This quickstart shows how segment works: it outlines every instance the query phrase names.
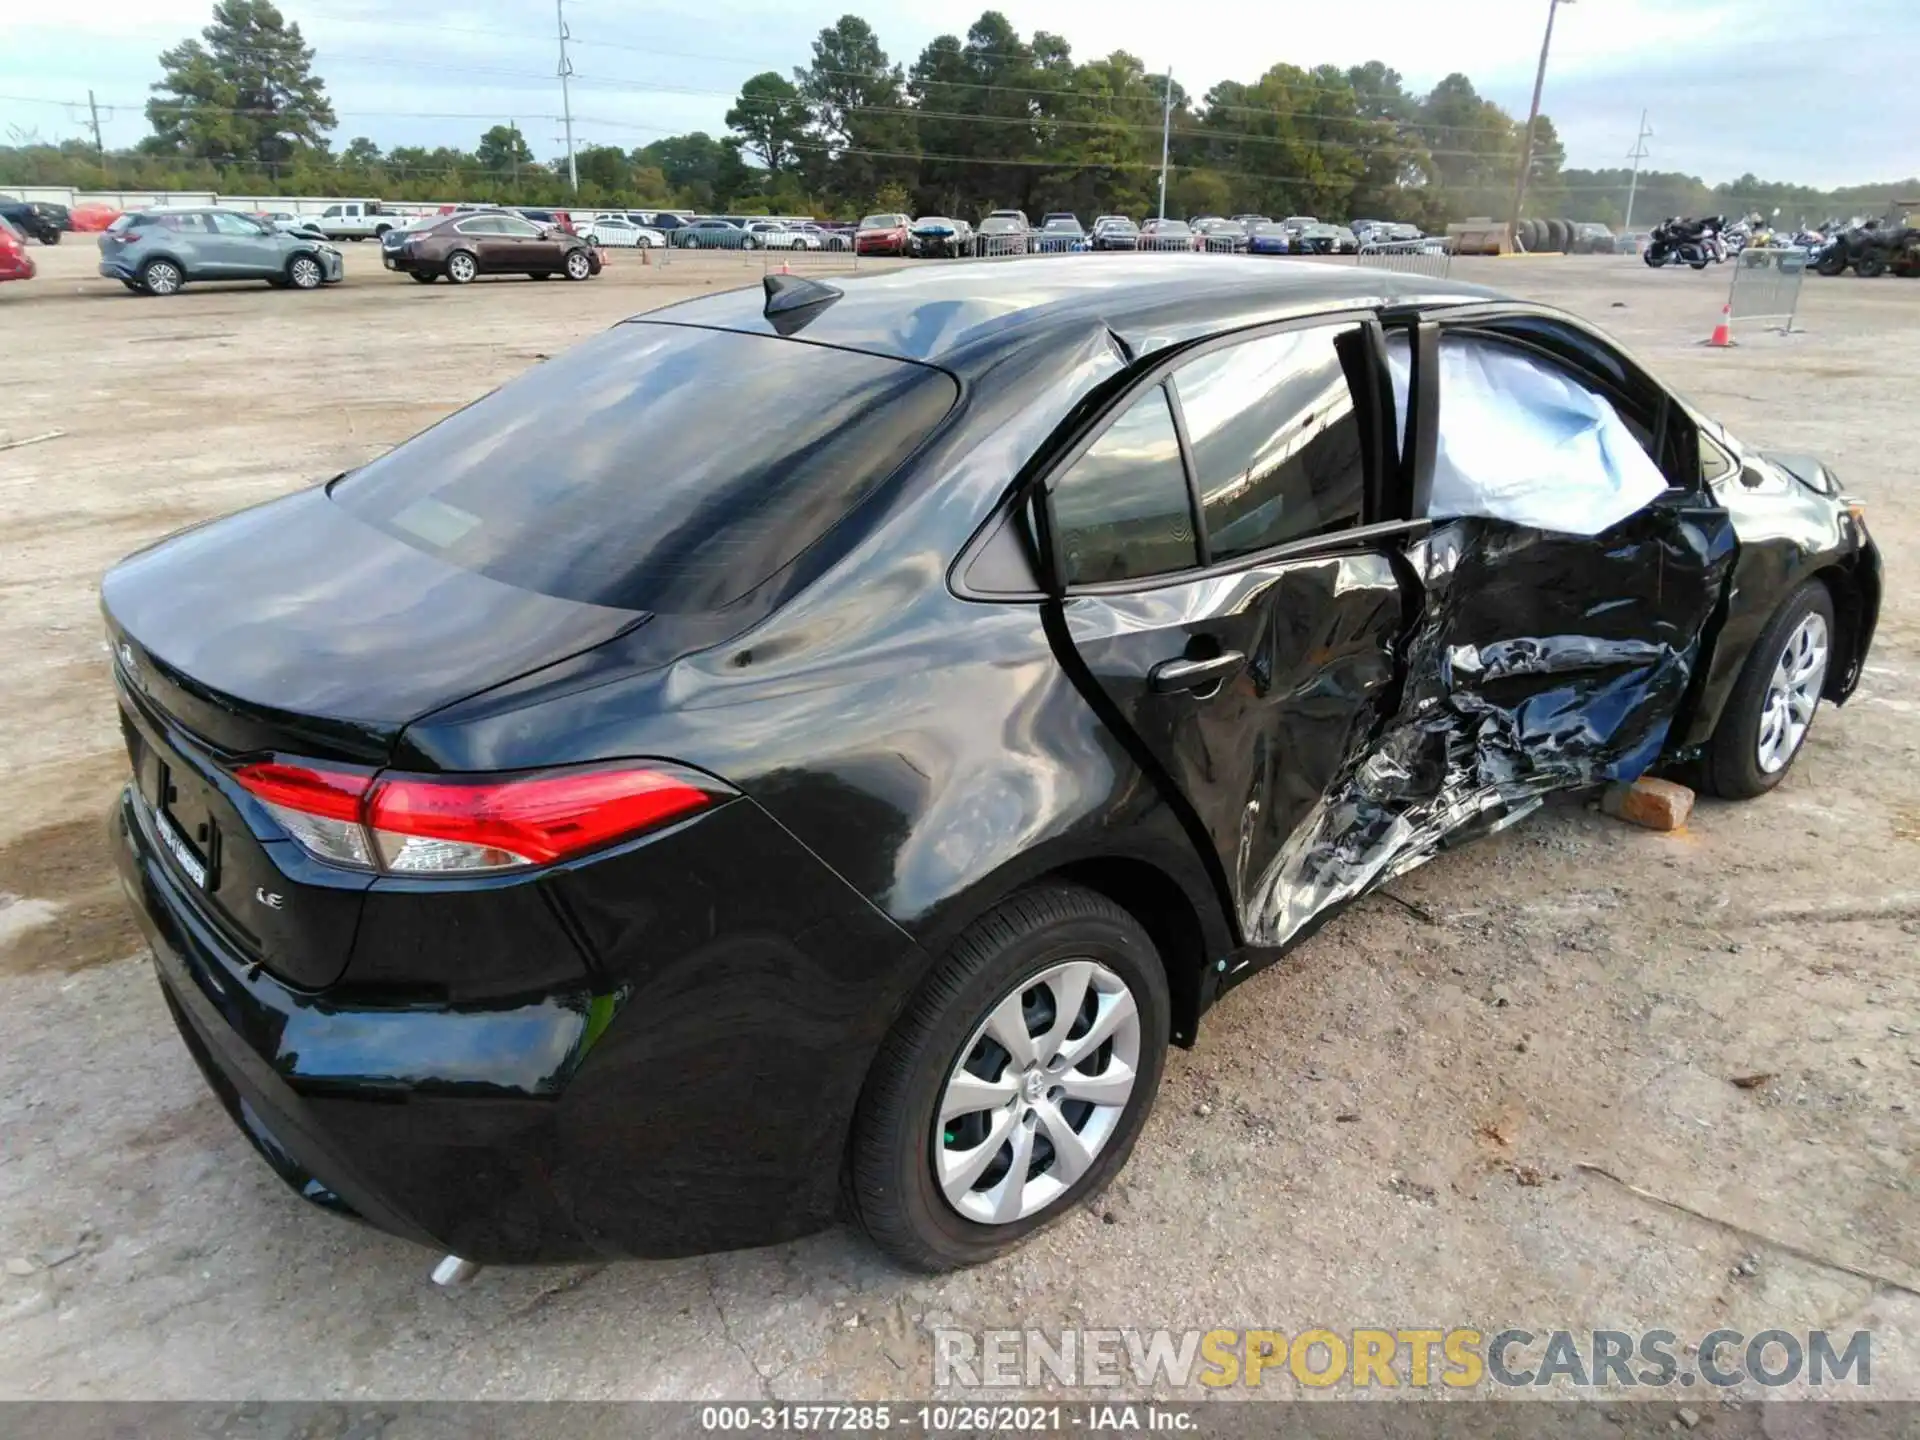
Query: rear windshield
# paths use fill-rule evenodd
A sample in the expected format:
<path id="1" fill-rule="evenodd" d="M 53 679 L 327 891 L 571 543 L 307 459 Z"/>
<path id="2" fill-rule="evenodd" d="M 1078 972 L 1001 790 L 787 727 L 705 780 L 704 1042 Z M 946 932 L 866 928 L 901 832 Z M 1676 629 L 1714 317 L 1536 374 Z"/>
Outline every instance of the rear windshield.
<path id="1" fill-rule="evenodd" d="M 581 602 L 649 612 L 686 613 L 717 609 L 773 575 L 824 534 L 897 467 L 946 415 L 958 393 L 952 378 L 932 367 L 773 337 L 658 323 L 625 323 L 534 369 L 340 481 L 330 493 L 346 510 L 407 544 L 507 584 Z"/>

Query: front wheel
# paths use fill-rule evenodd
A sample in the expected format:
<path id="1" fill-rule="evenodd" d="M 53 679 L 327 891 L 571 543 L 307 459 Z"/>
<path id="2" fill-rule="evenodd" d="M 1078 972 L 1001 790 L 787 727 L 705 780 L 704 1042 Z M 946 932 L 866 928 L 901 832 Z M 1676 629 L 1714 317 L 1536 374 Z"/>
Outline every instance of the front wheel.
<path id="1" fill-rule="evenodd" d="M 431 272 L 416 270 L 408 273 L 416 283 L 433 284 L 438 277 Z"/>
<path id="2" fill-rule="evenodd" d="M 867 1234 L 892 1258 L 917 1270 L 941 1271 L 982 1262 L 1005 1252 L 1101 1187 L 1123 1166 L 1151 1108 L 1164 1063 L 1171 1013 L 1165 969 L 1151 941 L 1132 916 L 1103 896 L 1071 885 L 1051 884 L 1014 894 L 962 933 L 880 1048 L 856 1114 L 850 1178 L 854 1210 Z"/>
<path id="3" fill-rule="evenodd" d="M 1806 583 L 1786 600 L 1749 652 L 1707 748 L 1702 770 L 1710 790 L 1725 799 L 1746 799 L 1765 793 L 1781 781 L 1804 744 L 1819 703 L 1833 650 L 1835 631 L 1833 604 L 1825 586 L 1817 580 Z"/>
<path id="4" fill-rule="evenodd" d="M 576 249 L 569 252 L 564 262 L 564 273 L 569 281 L 583 281 L 589 278 L 592 272 L 592 261 L 587 251 L 583 249 Z"/>
<path id="5" fill-rule="evenodd" d="M 1886 256 L 1879 251 L 1869 250 L 1860 255 L 1854 262 L 1854 268 L 1856 275 L 1862 278 L 1877 278 L 1887 270 L 1888 264 Z"/>
<path id="6" fill-rule="evenodd" d="M 286 273 L 287 283 L 299 290 L 317 290 L 325 281 L 324 271 L 319 261 L 314 256 L 302 254 L 294 256 L 289 262 Z"/>

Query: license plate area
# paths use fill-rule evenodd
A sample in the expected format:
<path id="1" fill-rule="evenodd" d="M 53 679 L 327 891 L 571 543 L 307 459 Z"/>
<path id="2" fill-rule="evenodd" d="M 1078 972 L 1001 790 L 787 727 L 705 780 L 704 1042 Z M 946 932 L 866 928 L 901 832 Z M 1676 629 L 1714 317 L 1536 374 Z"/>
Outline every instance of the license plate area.
<path id="1" fill-rule="evenodd" d="M 156 758 L 156 789 L 154 804 L 161 837 L 182 868 L 200 889 L 207 889 L 215 867 L 220 833 L 207 805 L 203 785 L 197 779 Z"/>

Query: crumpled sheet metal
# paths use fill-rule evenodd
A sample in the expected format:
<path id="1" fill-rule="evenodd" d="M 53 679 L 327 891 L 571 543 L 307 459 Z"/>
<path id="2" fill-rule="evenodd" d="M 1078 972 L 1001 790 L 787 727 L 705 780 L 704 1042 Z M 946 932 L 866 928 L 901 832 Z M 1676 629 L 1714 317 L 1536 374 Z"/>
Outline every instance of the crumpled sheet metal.
<path id="1" fill-rule="evenodd" d="M 1517 635 L 1477 645 L 1453 643 L 1467 589 L 1454 583 L 1462 569 L 1556 538 L 1479 520 L 1460 520 L 1436 530 L 1410 554 L 1428 584 L 1428 602 L 1408 642 L 1407 682 L 1398 709 L 1357 748 L 1347 767 L 1248 892 L 1253 912 L 1241 916 L 1248 942 L 1261 947 L 1284 946 L 1321 913 L 1427 861 L 1452 837 L 1488 833 L 1520 818 L 1550 791 L 1639 777 L 1659 758 L 1702 645 L 1698 623 L 1682 644 L 1581 634 Z M 1702 594 L 1717 594 L 1717 578 L 1731 562 L 1730 540 L 1704 537 Z M 1635 564 L 1640 556 L 1615 548 L 1609 558 Z M 1609 621 L 1617 628 L 1624 617 L 1609 606 Z"/>

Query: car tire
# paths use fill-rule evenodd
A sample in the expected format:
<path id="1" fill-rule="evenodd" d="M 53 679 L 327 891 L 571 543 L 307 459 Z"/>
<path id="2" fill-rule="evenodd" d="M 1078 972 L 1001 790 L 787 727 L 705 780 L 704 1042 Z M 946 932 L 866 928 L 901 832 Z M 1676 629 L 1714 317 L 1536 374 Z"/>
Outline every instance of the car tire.
<path id="1" fill-rule="evenodd" d="M 448 256 L 444 268 L 449 282 L 456 285 L 467 285 L 477 278 L 479 271 L 477 260 L 471 253 L 463 250 L 457 250 Z"/>
<path id="2" fill-rule="evenodd" d="M 313 255 L 299 254 L 289 260 L 285 276 L 288 285 L 297 290 L 316 290 L 325 283 L 325 272 L 320 262 Z"/>
<path id="3" fill-rule="evenodd" d="M 1854 271 L 1858 277 L 1867 279 L 1876 278 L 1884 274 L 1888 266 L 1886 256 L 1879 251 L 1869 250 L 1862 253 L 1854 262 Z"/>
<path id="4" fill-rule="evenodd" d="M 1132 916 L 1102 895 L 1067 884 L 1046 884 L 1012 895 L 965 930 L 915 996 L 880 1048 L 857 1109 L 848 1171 L 851 1207 L 868 1236 L 887 1255 L 909 1268 L 935 1273 L 983 1262 L 1007 1251 L 1103 1187 L 1124 1164 L 1151 1108 L 1161 1076 L 1171 1019 L 1166 971 L 1149 937 Z M 994 1037 L 1017 1025 L 1034 1053 L 1024 1069 Z M 984 1101 L 986 1109 L 940 1112 L 956 1082 Z M 1052 1139 L 1061 1129 L 1071 1136 L 1079 1172 L 1063 1185 L 1055 1176 L 1067 1155 Z M 1076 1063 L 1070 1049 L 1092 1035 L 1090 1020 L 1111 1032 Z M 958 1163 L 944 1186 L 935 1165 L 970 1150 L 979 1157 L 974 1166 Z M 1112 1106 L 1068 1097 L 1067 1085 L 1116 1097 Z M 1069 1003 L 1078 1017 L 1060 1027 L 1055 1017 Z M 1012 1165 L 1024 1154 L 1026 1167 L 1015 1192 Z"/>
<path id="5" fill-rule="evenodd" d="M 1832 599 L 1825 585 L 1817 580 L 1802 585 L 1782 605 L 1749 652 L 1706 749 L 1700 769 L 1707 788 L 1714 794 L 1729 800 L 1750 799 L 1771 790 L 1784 778 L 1804 744 L 1814 719 L 1825 677 L 1833 659 L 1836 630 Z"/>
<path id="6" fill-rule="evenodd" d="M 154 296 L 170 296 L 178 293 L 185 283 L 184 273 L 178 265 L 169 260 L 155 258 L 142 265 L 139 275 L 140 288 L 144 293 Z"/>
<path id="7" fill-rule="evenodd" d="M 140 282 L 136 280 L 122 279 L 121 282 L 126 289 L 134 294 L 142 293 L 142 286 Z"/>
<path id="8" fill-rule="evenodd" d="M 584 249 L 574 249 L 568 253 L 563 262 L 565 277 L 571 281 L 584 281 L 592 277 L 592 260 L 589 252 Z"/>
<path id="9" fill-rule="evenodd" d="M 417 283 L 426 284 L 433 284 L 439 278 L 434 272 L 416 270 L 409 272 L 410 278 Z"/>

